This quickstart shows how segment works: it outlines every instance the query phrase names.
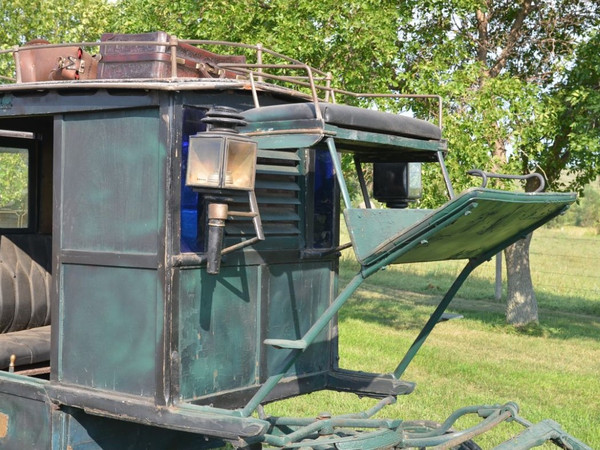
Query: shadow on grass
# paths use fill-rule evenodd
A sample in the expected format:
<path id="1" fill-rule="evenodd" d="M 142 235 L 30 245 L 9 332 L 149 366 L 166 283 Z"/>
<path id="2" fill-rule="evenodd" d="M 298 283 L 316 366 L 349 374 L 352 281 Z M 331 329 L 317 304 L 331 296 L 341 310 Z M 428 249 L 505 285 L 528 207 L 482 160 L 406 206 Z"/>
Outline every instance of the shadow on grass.
<path id="1" fill-rule="evenodd" d="M 540 324 L 517 329 L 505 322 L 505 303 L 489 300 L 493 297 L 494 285 L 487 280 L 474 277 L 466 282 L 450 305 L 449 310 L 464 315 L 465 319 L 479 322 L 484 326 L 500 333 L 559 339 L 585 339 L 600 340 L 600 304 L 576 297 L 570 298 L 562 296 L 538 295 Z M 423 327 L 433 310 L 455 279 L 451 274 L 430 273 L 426 274 L 409 274 L 397 271 L 384 271 L 368 279 L 340 313 L 340 319 L 355 319 L 370 322 L 397 329 L 415 329 L 415 334 Z M 343 287 L 356 268 L 346 262 L 341 269 L 340 287 Z M 492 292 L 492 295 L 481 295 L 481 292 Z"/>

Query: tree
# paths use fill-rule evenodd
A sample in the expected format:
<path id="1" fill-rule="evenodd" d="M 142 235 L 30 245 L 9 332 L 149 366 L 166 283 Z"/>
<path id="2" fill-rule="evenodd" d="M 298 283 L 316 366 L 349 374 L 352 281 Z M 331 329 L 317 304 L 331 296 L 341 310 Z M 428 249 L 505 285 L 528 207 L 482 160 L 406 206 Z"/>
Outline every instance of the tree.
<path id="1" fill-rule="evenodd" d="M 402 62 L 397 83 L 397 89 L 426 91 L 438 86 L 442 89 L 449 111 L 446 122 L 445 133 L 454 152 L 447 161 L 459 186 L 467 184 L 463 171 L 472 165 L 491 170 L 516 171 L 525 174 L 536 171 L 543 174 L 550 188 L 560 187 L 560 175 L 566 170 L 575 175 L 568 188 L 581 191 L 584 184 L 595 176 L 600 158 L 600 147 L 593 112 L 598 103 L 592 93 L 597 93 L 597 77 L 588 72 L 590 63 L 597 62 L 597 53 L 593 50 L 598 38 L 591 37 L 599 22 L 599 9 L 596 2 L 583 0 L 543 1 L 522 0 L 517 2 L 489 0 L 443 0 L 414 4 L 415 17 L 402 32 L 401 52 L 409 56 Z M 507 321 L 515 325 L 523 325 L 538 321 L 536 301 L 529 270 L 529 237 L 505 250 L 508 280 Z M 537 186 L 528 182 L 526 190 L 531 191 Z M 582 77 L 587 88 L 581 88 Z"/>

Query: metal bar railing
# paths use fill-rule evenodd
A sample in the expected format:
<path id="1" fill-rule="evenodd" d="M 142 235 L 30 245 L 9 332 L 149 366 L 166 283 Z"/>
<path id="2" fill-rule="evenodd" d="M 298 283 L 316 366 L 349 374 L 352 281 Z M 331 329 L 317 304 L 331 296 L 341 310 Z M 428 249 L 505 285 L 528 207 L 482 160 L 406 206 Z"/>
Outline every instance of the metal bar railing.
<path id="1" fill-rule="evenodd" d="M 97 48 L 101 46 L 147 46 L 154 45 L 164 46 L 169 48 L 171 70 L 171 79 L 176 79 L 178 75 L 178 44 L 187 44 L 197 46 L 210 46 L 249 50 L 254 54 L 255 63 L 251 64 L 229 63 L 219 63 L 219 67 L 226 68 L 245 76 L 250 80 L 253 93 L 257 88 L 257 83 L 264 83 L 265 79 L 283 82 L 301 88 L 307 88 L 310 93 L 309 98 L 317 105 L 321 98 L 326 102 L 336 103 L 336 94 L 349 96 L 355 98 L 387 98 L 430 99 L 437 100 L 438 104 L 437 116 L 439 128 L 443 128 L 441 96 L 425 94 L 357 93 L 342 89 L 333 87 L 331 73 L 314 68 L 298 60 L 266 48 L 261 44 L 249 44 L 215 40 L 203 40 L 181 39 L 171 35 L 168 42 L 161 42 L 140 40 L 130 41 L 116 41 L 67 43 L 63 44 L 43 44 L 44 48 L 56 48 L 78 46 L 86 48 Z M 12 47 L 8 49 L 0 50 L 0 54 L 12 54 L 15 62 L 14 72 L 16 77 L 0 76 L 2 80 L 21 82 L 19 58 L 19 52 L 25 50 L 31 50 L 32 46 L 25 45 Z M 306 72 L 306 76 L 269 74 L 264 69 L 289 70 L 295 71 L 300 70 Z M 265 64 L 265 56 L 284 62 L 283 64 Z M 320 108 L 315 108 L 317 118 L 320 118 Z"/>

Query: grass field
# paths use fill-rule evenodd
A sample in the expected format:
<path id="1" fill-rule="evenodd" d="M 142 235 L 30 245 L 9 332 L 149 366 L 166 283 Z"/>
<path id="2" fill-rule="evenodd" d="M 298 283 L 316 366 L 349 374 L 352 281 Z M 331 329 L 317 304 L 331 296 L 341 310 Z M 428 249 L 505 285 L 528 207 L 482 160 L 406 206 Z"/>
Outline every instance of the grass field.
<path id="1" fill-rule="evenodd" d="M 537 232 L 532 243 L 532 267 L 540 311 L 540 326 L 518 331 L 504 323 L 504 303 L 494 301 L 494 261 L 483 265 L 467 282 L 451 305 L 450 310 L 464 315 L 463 319 L 439 324 L 404 375 L 404 379 L 417 382 L 417 389 L 380 413 L 381 417 L 442 421 L 454 410 L 467 405 L 502 403 L 513 400 L 520 405 L 522 415 L 534 423 L 549 417 L 560 423 L 564 429 L 596 449 L 600 449 L 600 277 L 596 270 L 600 259 L 600 238 L 574 230 L 543 229 Z M 392 267 L 370 278 L 342 310 L 339 318 L 341 367 L 384 373 L 392 371 L 461 267 L 452 262 Z M 348 394 L 322 392 L 309 395 L 309 399 L 294 399 L 270 406 L 267 411 L 273 414 L 300 415 L 328 411 L 334 414 L 364 410 L 375 402 Z M 523 429 L 515 424 L 506 424 L 475 440 L 485 449 L 493 447 Z M 344 255 L 341 265 L 341 285 L 353 275 L 357 267 L 350 256 Z M 459 426 L 468 426 L 472 419 L 465 419 Z M 543 448 L 557 448 L 547 443 Z"/>

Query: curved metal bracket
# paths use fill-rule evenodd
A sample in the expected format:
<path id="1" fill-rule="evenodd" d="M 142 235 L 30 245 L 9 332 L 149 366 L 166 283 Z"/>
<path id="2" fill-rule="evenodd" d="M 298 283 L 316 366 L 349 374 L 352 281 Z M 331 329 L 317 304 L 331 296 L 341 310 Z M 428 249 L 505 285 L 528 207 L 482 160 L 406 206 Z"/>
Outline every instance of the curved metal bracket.
<path id="1" fill-rule="evenodd" d="M 474 176 L 478 176 L 482 178 L 482 187 L 486 188 L 488 178 L 509 179 L 514 179 L 523 180 L 533 178 L 538 178 L 539 182 L 539 185 L 537 189 L 532 192 L 540 192 L 544 190 L 545 186 L 545 179 L 541 174 L 537 173 L 533 173 L 525 175 L 520 175 L 500 174 L 496 173 L 488 172 L 478 169 L 474 169 L 467 172 L 470 175 Z"/>

